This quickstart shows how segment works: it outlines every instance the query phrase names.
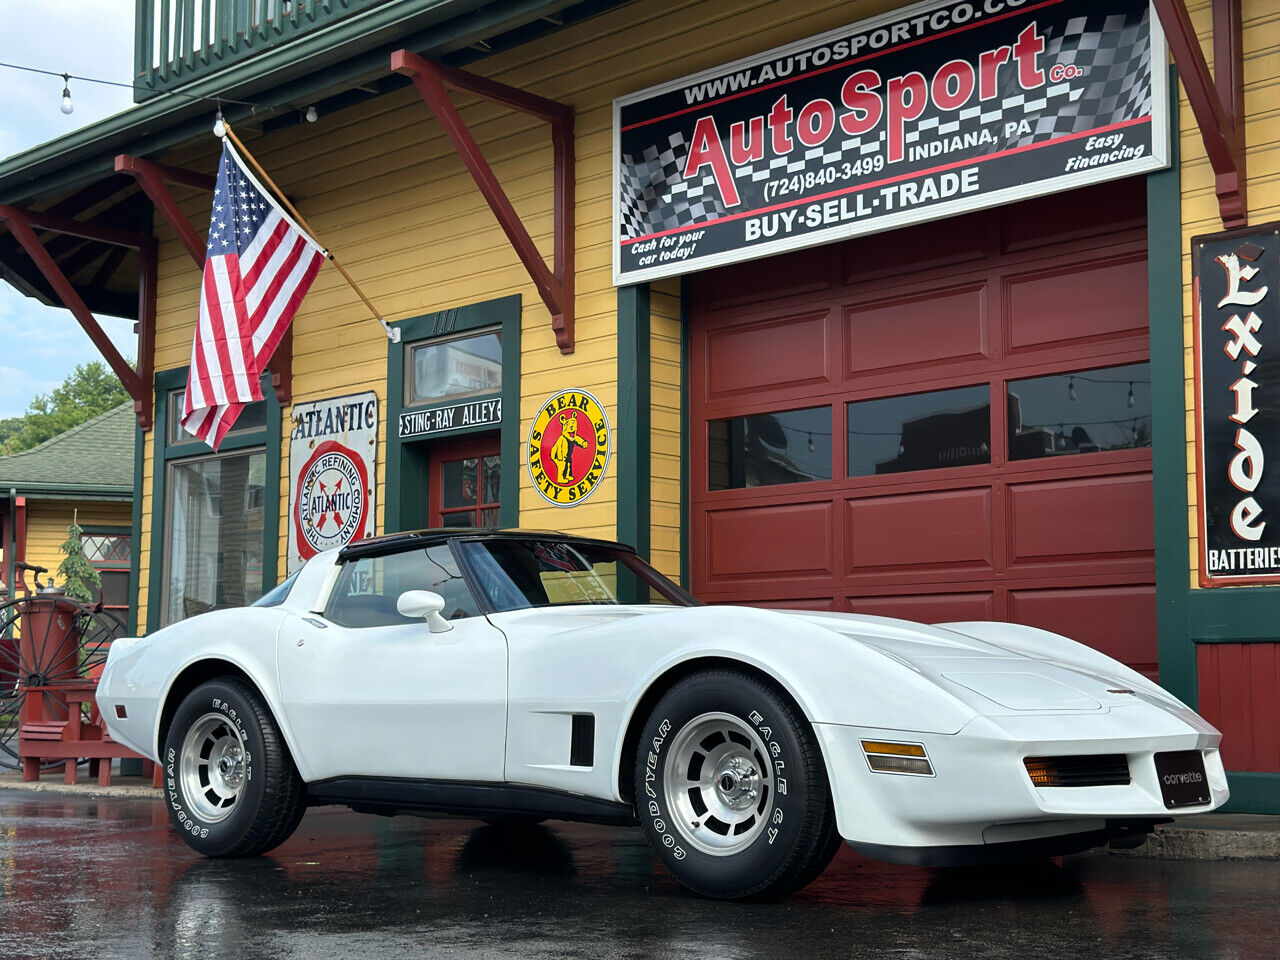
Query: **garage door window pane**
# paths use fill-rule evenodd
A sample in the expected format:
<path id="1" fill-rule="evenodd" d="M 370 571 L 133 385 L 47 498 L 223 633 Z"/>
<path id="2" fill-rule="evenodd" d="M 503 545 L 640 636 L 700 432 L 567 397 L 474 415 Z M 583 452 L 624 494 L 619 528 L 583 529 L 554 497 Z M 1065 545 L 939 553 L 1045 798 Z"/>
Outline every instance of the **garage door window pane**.
<path id="1" fill-rule="evenodd" d="M 1016 460 L 1151 447 L 1150 371 L 1148 362 L 1124 366 L 1074 372 L 1010 382 L 1008 388 L 1010 457 Z"/>
<path id="2" fill-rule="evenodd" d="M 977 386 L 851 403 L 848 407 L 849 476 L 854 477 L 990 463 L 990 391 L 987 385 Z"/>
<path id="3" fill-rule="evenodd" d="M 817 407 L 712 421 L 708 423 L 709 445 L 709 489 L 719 490 L 831 479 L 831 407 Z"/>

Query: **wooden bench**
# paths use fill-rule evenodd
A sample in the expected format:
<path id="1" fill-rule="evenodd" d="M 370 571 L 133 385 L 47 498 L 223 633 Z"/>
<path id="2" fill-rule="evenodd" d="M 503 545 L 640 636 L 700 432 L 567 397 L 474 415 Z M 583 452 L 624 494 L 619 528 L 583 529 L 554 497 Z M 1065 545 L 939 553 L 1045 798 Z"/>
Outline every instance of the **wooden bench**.
<path id="1" fill-rule="evenodd" d="M 31 719 L 21 723 L 19 730 L 19 752 L 25 781 L 39 780 L 42 765 L 53 760 L 64 760 L 64 783 L 78 783 L 78 764 L 80 760 L 89 760 L 91 775 L 97 777 L 99 785 L 108 786 L 111 780 L 111 759 L 139 758 L 137 754 L 112 739 L 103 724 L 95 699 L 96 681 L 89 680 L 79 683 L 27 688 L 33 713 L 46 714 L 45 698 L 65 705 L 67 716 L 66 720 Z M 154 786 L 161 786 L 161 768 L 151 761 L 142 758 L 144 775 L 150 775 Z"/>

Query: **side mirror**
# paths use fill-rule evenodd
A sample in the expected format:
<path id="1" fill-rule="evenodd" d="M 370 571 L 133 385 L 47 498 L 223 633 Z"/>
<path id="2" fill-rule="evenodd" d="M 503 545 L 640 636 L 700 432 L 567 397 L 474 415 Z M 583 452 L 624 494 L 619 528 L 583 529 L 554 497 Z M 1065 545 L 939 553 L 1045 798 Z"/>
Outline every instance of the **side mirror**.
<path id="1" fill-rule="evenodd" d="M 432 633 L 448 632 L 454 627 L 442 617 L 441 612 L 445 606 L 445 600 L 439 593 L 423 590 L 410 590 L 401 594 L 397 601 L 397 611 L 403 616 L 410 618 L 425 618 Z"/>

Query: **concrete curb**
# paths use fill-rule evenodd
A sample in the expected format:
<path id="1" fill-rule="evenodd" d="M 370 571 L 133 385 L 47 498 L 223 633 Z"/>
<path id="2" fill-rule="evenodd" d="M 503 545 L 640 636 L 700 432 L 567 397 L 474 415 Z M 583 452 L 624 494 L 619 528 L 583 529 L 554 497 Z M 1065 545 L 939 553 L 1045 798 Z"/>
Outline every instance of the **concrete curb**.
<path id="1" fill-rule="evenodd" d="M 1178 860 L 1247 860 L 1280 859 L 1280 816 L 1229 814 L 1209 814 L 1190 817 L 1160 827 L 1141 845 L 1131 850 L 1113 850 L 1112 853 L 1143 858 Z"/>
<path id="2" fill-rule="evenodd" d="M 149 777 L 145 782 L 118 783 L 104 787 L 90 780 L 74 785 L 67 784 L 60 779 L 45 779 L 34 781 L 23 781 L 19 774 L 0 775 L 0 791 L 9 790 L 63 796 L 73 798 L 135 798 L 161 800 L 161 791 L 150 785 Z"/>

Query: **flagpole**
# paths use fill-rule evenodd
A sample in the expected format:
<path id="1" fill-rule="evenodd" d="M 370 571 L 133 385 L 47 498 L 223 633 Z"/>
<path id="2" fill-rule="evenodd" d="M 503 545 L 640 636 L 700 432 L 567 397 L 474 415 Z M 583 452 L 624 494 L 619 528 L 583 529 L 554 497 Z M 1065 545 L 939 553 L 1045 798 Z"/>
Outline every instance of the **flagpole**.
<path id="1" fill-rule="evenodd" d="M 229 124 L 223 119 L 225 134 L 232 142 L 301 227 L 318 243 L 318 236 L 303 217 L 290 202 L 282 190 L 278 187 L 252 154 L 234 132 Z M 355 281 L 328 248 L 323 248 L 325 255 L 368 308 L 373 316 L 381 325 L 388 338 L 393 342 L 400 342 L 400 330 L 389 325 Z"/>

